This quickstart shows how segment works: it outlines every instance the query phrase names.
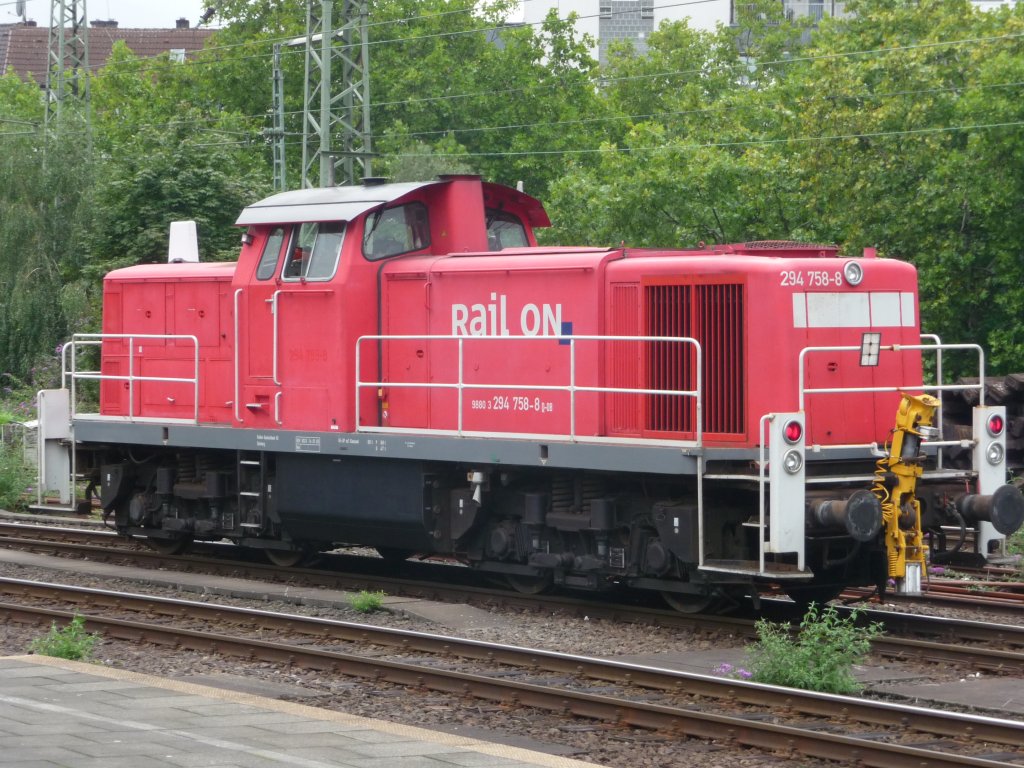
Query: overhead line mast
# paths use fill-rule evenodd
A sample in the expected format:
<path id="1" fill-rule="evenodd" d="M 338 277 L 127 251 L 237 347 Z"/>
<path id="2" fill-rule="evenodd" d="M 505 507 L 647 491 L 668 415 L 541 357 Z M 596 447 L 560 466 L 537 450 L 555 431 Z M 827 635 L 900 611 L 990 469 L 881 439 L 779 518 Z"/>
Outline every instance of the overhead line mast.
<path id="1" fill-rule="evenodd" d="M 271 143 L 273 154 L 273 189 L 277 192 L 287 191 L 286 164 L 286 135 L 284 117 L 284 87 L 283 70 L 281 60 L 281 44 L 273 45 L 273 62 L 272 75 L 273 79 L 272 94 L 272 110 L 273 128 L 263 132 Z"/>
<path id="2" fill-rule="evenodd" d="M 371 175 L 371 138 L 369 104 L 369 66 L 367 18 L 367 3 L 361 0 L 308 0 L 306 37 L 290 44 L 305 46 L 305 65 L 302 177 L 302 188 L 333 186 L 337 184 L 355 184 L 363 177 Z M 342 87 L 334 94 L 332 76 L 337 70 Z M 336 7 L 339 11 L 337 28 L 334 14 Z"/>
<path id="3" fill-rule="evenodd" d="M 88 124 L 89 90 L 88 66 L 89 62 L 88 27 L 86 20 L 86 0 L 52 0 L 48 41 L 48 65 L 46 87 L 46 104 L 45 123 L 48 130 L 60 122 L 63 106 L 68 99 L 76 99 L 86 106 L 86 119 Z"/>

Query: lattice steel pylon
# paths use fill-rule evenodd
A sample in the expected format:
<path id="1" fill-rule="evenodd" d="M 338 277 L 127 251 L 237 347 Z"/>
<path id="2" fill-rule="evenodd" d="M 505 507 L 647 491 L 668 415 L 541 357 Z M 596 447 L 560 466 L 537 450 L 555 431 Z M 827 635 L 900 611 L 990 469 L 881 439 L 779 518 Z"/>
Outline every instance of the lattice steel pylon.
<path id="1" fill-rule="evenodd" d="M 326 186 L 357 183 L 360 178 L 371 175 L 371 140 L 369 98 L 369 68 L 367 18 L 367 3 L 363 0 L 307 0 L 302 170 L 302 187 Z M 333 74 L 340 75 L 340 88 L 334 93 Z M 339 12 L 335 27 L 335 9 Z"/>
<path id="2" fill-rule="evenodd" d="M 273 159 L 273 187 L 275 192 L 284 192 L 287 188 L 286 165 L 286 135 L 284 117 L 284 78 L 281 60 L 281 44 L 273 44 L 272 90 L 272 128 L 264 133 L 272 145 Z"/>
<path id="3" fill-rule="evenodd" d="M 89 86 L 88 67 L 89 52 L 88 39 L 88 26 L 86 22 L 86 0 L 51 0 L 51 7 L 48 49 L 48 65 L 46 87 L 46 106 L 45 123 L 48 128 L 59 122 L 63 105 L 71 98 L 85 104 L 85 114 L 88 121 Z"/>

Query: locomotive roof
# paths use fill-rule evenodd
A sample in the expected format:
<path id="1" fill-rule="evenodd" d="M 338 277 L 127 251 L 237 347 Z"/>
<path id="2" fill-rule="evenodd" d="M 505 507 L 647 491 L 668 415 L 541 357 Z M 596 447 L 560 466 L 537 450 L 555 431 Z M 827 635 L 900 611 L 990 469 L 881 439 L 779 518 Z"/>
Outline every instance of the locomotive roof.
<path id="1" fill-rule="evenodd" d="M 434 181 L 374 184 L 354 186 L 341 186 L 290 191 L 279 193 L 244 208 L 235 225 L 281 224 L 323 221 L 349 221 L 375 208 L 396 202 L 414 192 L 432 187 L 439 187 L 450 183 L 451 179 L 441 178 Z M 482 191 L 503 199 L 516 198 L 533 226 L 551 226 L 541 202 L 512 188 L 497 184 L 481 182 Z"/>
<path id="2" fill-rule="evenodd" d="M 106 274 L 105 279 L 190 279 L 194 278 L 206 280 L 213 279 L 231 280 L 235 272 L 236 261 L 224 262 L 149 263 L 129 266 L 117 269 Z"/>
<path id="3" fill-rule="evenodd" d="M 276 194 L 246 207 L 239 216 L 236 225 L 295 223 L 318 221 L 349 221 L 374 208 L 391 202 L 436 182 L 414 182 L 408 183 L 330 187 L 289 191 Z"/>

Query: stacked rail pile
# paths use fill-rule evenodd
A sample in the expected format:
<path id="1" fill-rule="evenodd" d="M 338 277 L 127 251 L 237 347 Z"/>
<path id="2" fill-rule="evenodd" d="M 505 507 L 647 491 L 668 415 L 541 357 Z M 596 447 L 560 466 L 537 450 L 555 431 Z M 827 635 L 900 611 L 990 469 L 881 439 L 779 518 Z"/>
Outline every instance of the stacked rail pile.
<path id="1" fill-rule="evenodd" d="M 1015 373 L 1004 376 L 986 379 L 984 401 L 986 405 L 1004 405 L 1007 412 L 1007 466 L 1016 475 L 1024 466 L 1024 373 Z M 979 390 L 947 391 L 942 393 L 942 411 L 943 435 L 946 440 L 972 440 L 972 410 L 979 402 Z M 946 449 L 945 454 L 948 466 L 959 468 L 969 468 L 971 461 L 971 448 L 954 447 Z M 957 384 L 977 384 L 977 378 L 962 378 Z"/>

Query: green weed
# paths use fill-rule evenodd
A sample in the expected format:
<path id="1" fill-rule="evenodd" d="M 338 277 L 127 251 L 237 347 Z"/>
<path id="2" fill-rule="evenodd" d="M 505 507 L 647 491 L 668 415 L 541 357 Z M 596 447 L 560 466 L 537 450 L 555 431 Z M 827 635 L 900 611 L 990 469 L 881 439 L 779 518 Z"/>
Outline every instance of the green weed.
<path id="1" fill-rule="evenodd" d="M 1013 555 L 1024 555 L 1024 527 L 1015 532 L 1007 538 L 1007 553 Z"/>
<path id="2" fill-rule="evenodd" d="M 51 624 L 51 628 L 47 635 L 33 640 L 29 647 L 31 653 L 65 659 L 74 660 L 87 660 L 91 655 L 94 646 L 98 639 L 98 635 L 85 632 L 85 619 L 77 614 L 67 626 L 59 628 L 55 622 Z"/>
<path id="3" fill-rule="evenodd" d="M 350 606 L 356 611 L 360 613 L 370 613 L 382 610 L 385 594 L 383 591 L 371 592 L 364 590 L 348 599 Z"/>
<path id="4" fill-rule="evenodd" d="M 869 653 L 872 639 L 882 634 L 882 625 L 877 623 L 862 628 L 855 625 L 859 611 L 854 611 L 849 618 L 842 618 L 833 605 L 822 609 L 812 603 L 794 635 L 788 624 L 759 620 L 756 624 L 758 639 L 749 651 L 752 679 L 758 682 L 830 693 L 848 694 L 857 692 L 862 688 L 853 676 L 852 667 Z"/>

